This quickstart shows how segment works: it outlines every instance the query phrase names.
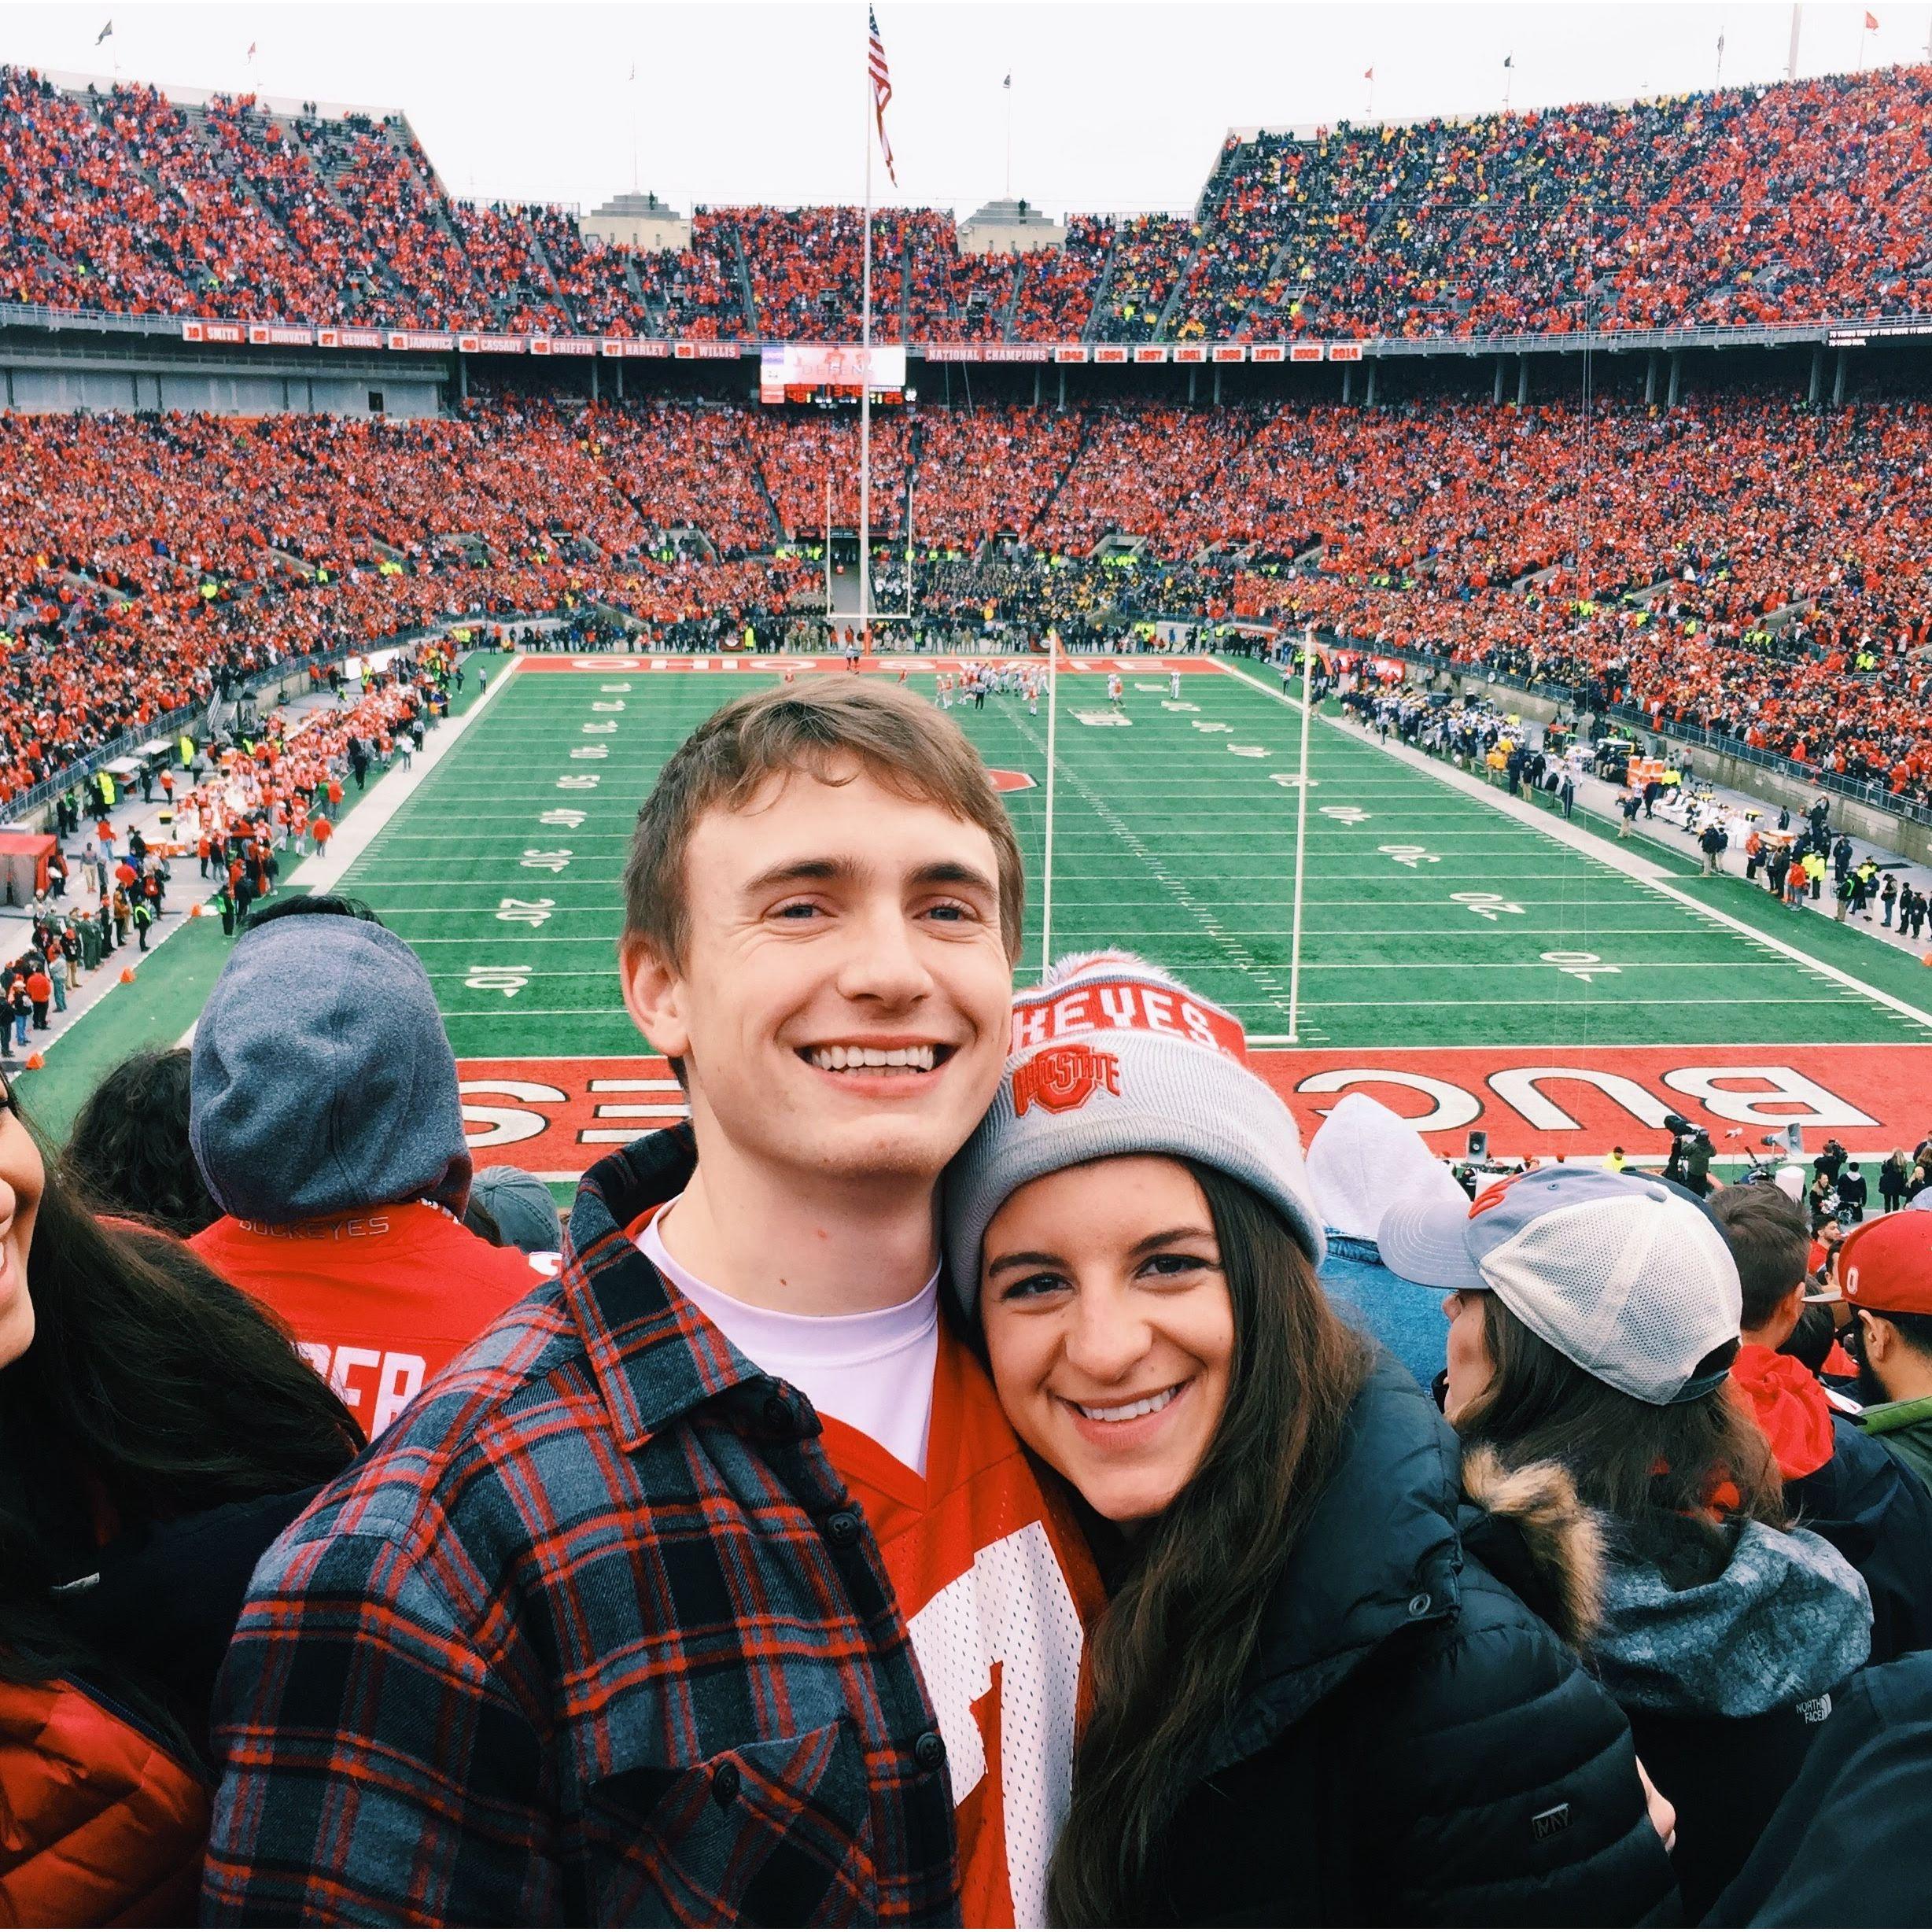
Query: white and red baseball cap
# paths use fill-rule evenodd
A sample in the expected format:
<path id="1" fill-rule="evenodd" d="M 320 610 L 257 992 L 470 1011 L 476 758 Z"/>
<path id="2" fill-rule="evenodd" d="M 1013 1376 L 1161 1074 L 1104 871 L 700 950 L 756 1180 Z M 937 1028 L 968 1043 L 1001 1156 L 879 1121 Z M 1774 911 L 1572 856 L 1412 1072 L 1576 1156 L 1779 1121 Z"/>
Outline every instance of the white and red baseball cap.
<path id="1" fill-rule="evenodd" d="M 1383 1215 L 1376 1236 L 1384 1263 L 1396 1274 L 1418 1284 L 1455 1291 L 1493 1292 L 1534 1333 L 1587 1373 L 1642 1401 L 1659 1406 L 1694 1400 L 1722 1384 L 1739 1342 L 1742 1304 L 1738 1269 L 1720 1223 L 1696 1196 L 1655 1177 L 1568 1166 L 1528 1171 L 1485 1189 L 1466 1207 L 1409 1195 L 1393 1201 Z"/>

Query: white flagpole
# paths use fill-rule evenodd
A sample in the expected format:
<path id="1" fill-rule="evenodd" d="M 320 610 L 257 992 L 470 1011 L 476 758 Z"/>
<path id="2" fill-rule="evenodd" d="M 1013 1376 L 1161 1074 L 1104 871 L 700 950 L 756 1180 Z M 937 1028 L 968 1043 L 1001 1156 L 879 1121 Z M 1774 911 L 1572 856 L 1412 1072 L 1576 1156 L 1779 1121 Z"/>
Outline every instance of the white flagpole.
<path id="1" fill-rule="evenodd" d="M 874 88 L 871 69 L 871 25 L 868 16 L 866 64 L 865 180 L 862 275 L 861 414 L 860 456 L 859 636 L 861 648 L 869 650 L 869 470 L 872 245 Z"/>
<path id="2" fill-rule="evenodd" d="M 1005 79 L 1003 90 L 1005 95 L 1005 191 L 1006 198 L 1010 201 L 1012 197 L 1012 105 L 1011 81 L 1012 77 L 1009 73 Z"/>
<path id="3" fill-rule="evenodd" d="M 1302 948 L 1310 725 L 1312 710 L 1311 684 L 1313 651 L 1311 625 L 1306 629 L 1303 642 L 1303 701 L 1297 798 L 1296 858 L 1293 891 L 1288 1041 L 1292 1044 L 1299 1043 L 1299 985 Z"/>
<path id="4" fill-rule="evenodd" d="M 1042 944 L 1041 983 L 1045 984 L 1052 965 L 1051 929 L 1053 894 L 1055 802 L 1056 798 L 1057 697 L 1056 669 L 1060 646 L 1056 631 L 1050 626 L 1046 632 L 1049 664 L 1048 685 L 1049 708 Z"/>

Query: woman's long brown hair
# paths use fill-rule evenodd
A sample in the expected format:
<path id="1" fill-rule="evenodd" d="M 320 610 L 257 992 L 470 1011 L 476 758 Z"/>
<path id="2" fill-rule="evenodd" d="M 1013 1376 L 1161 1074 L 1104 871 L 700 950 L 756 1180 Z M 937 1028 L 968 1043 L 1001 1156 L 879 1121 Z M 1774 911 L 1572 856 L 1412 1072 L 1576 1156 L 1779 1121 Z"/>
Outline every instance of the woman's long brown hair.
<path id="1" fill-rule="evenodd" d="M 1632 1555 L 1670 1563 L 1682 1548 L 1687 1525 L 1707 1529 L 1710 1555 L 1717 1555 L 1723 1540 L 1722 1518 L 1746 1517 L 1780 1528 L 1789 1524 L 1780 1475 L 1767 1439 L 1724 1385 L 1689 1402 L 1661 1406 L 1639 1400 L 1591 1375 L 1529 1329 L 1492 1293 L 1481 1296 L 1485 1341 L 1494 1371 L 1487 1388 L 1451 1421 L 1466 1445 L 1491 1447 L 1507 1466 L 1542 1461 L 1558 1462 L 1571 1472 L 1582 1500 L 1602 1514 L 1617 1542 Z"/>
<path id="2" fill-rule="evenodd" d="M 1092 1713 L 1077 1746 L 1071 1808 L 1049 1875 L 1049 1916 L 1060 1926 L 1136 1923 L 1156 1847 L 1190 1784 L 1199 1751 L 1229 1709 L 1253 1650 L 1263 1607 L 1326 1477 L 1370 1360 L 1368 1347 L 1329 1307 L 1305 1253 L 1277 1213 L 1249 1190 L 1214 1170 L 1187 1163 L 1210 1208 L 1234 1315 L 1235 1347 L 1226 1409 L 1199 1469 L 1174 1501 L 1144 1531 L 1134 1570 L 1104 1615 L 1091 1647 Z"/>

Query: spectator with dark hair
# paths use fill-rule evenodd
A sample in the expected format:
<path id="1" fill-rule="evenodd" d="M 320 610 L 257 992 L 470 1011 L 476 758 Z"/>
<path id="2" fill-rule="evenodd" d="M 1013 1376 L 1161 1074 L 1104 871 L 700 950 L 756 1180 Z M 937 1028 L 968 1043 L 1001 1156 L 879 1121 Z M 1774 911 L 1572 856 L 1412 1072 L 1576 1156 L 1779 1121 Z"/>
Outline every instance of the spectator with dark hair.
<path id="1" fill-rule="evenodd" d="M 1565 1468 L 1607 1535 L 1601 1620 L 1585 1646 L 1595 1672 L 1630 1718 L 1639 1759 L 1678 1813 L 1673 1856 L 1687 1917 L 1697 1920 L 1743 1864 L 1831 1709 L 1831 1695 L 1869 1657 L 1872 1615 L 1863 1578 L 1827 1541 L 1791 1524 L 1777 1466 L 1764 1436 L 1724 1386 L 1739 1344 L 1740 1278 L 1720 1225 L 1696 1196 L 1655 1178 L 1568 1167 L 1529 1172 L 1485 1191 L 1465 1216 L 1434 1204 L 1393 1203 L 1377 1233 L 1383 1257 L 1406 1278 L 1451 1289 L 1446 1414 L 1470 1451 L 1488 1449 L 1510 1469 L 1551 1460 Z"/>
<path id="2" fill-rule="evenodd" d="M 1783 1480 L 1785 1505 L 1805 1526 L 1831 1543 L 1863 1575 L 1871 1594 L 1873 1613 L 1872 1662 L 1932 1646 L 1932 1493 L 1911 1467 L 1836 1408 L 1815 1373 L 1785 1348 L 1805 1309 L 1810 1239 L 1803 1210 L 1776 1186 L 1740 1185 L 1720 1189 L 1709 1202 L 1738 1266 L 1742 1291 L 1742 1345 L 1731 1370 L 1729 1389 L 1769 1441 Z"/>
<path id="3" fill-rule="evenodd" d="M 43 1156 L 9 1096 L 0 1089 L 0 1923 L 14 1924 L 190 1923 L 208 1818 L 206 1724 L 213 1679 L 257 1557 L 323 1482 L 349 1462 L 363 1438 L 344 1407 L 304 1366 L 277 1325 L 168 1235 L 98 1222 Z"/>
<path id="4" fill-rule="evenodd" d="M 1854 1319 L 1846 1339 L 1859 1362 L 1858 1393 L 1867 1406 L 1860 1419 L 1864 1430 L 1896 1452 L 1927 1482 L 1932 1484 L 1932 1213 L 1915 1208 L 1854 1230 L 1845 1239 L 1837 1257 L 1837 1278 Z"/>
<path id="5" fill-rule="evenodd" d="M 76 1119 L 64 1156 L 66 1171 L 99 1210 L 146 1221 L 185 1239 L 215 1221 L 219 1212 L 211 1200 L 189 1146 L 190 1053 L 186 1047 L 145 1049 L 131 1055 L 108 1072 L 90 1093 Z"/>
<path id="6" fill-rule="evenodd" d="M 426 972 L 417 956 L 353 901 L 326 898 L 266 906 L 235 945 L 198 1021 L 192 1058 L 190 1142 L 221 1218 L 194 1238 L 204 1259 L 275 1311 L 295 1332 L 301 1351 L 348 1404 L 372 1438 L 390 1423 L 423 1384 L 540 1278 L 520 1252 L 492 1247 L 461 1224 L 472 1178 L 452 1056 Z"/>

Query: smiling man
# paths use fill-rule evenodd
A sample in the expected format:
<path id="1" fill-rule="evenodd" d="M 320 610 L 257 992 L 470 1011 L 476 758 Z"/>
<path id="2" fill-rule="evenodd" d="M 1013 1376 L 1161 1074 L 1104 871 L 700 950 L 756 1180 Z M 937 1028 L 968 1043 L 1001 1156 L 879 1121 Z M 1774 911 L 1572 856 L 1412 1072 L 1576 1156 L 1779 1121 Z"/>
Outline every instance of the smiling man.
<path id="1" fill-rule="evenodd" d="M 216 1715 L 227 1762 L 207 1876 L 213 1920 L 1040 1923 L 1047 1863 L 1067 1801 L 1083 1621 L 1098 1594 L 1083 1547 L 1050 1512 L 975 1360 L 939 1319 L 936 1183 L 990 1101 L 1005 1060 L 1024 889 L 1014 834 L 975 752 L 951 721 L 897 688 L 825 680 L 742 699 L 717 713 L 672 758 L 641 813 L 627 868 L 621 973 L 628 1008 L 688 1092 L 691 1124 L 633 1143 L 584 1177 L 560 1271 L 456 1365 L 264 1559 L 225 1672 Z"/>

